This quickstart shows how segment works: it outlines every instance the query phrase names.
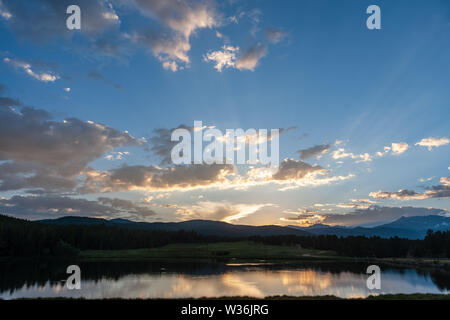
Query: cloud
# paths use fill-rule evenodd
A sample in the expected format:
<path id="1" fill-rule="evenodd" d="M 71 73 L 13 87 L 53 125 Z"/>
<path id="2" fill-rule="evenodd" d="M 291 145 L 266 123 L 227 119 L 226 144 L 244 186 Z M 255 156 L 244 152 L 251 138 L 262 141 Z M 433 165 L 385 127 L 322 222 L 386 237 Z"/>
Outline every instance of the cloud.
<path id="1" fill-rule="evenodd" d="M 97 217 L 105 217 L 112 218 L 116 217 L 131 218 L 142 220 L 156 214 L 154 211 L 147 207 L 138 206 L 128 200 L 104 198 L 99 198 L 98 201 L 94 201 L 78 198 L 73 198 L 61 196 L 20 196 L 16 195 L 8 199 L 4 198 L 0 199 L 0 212 L 3 214 L 10 214 L 18 216 L 25 216 L 32 219 L 53 218 L 71 215 Z"/>
<path id="2" fill-rule="evenodd" d="M 111 198 L 101 197 L 97 199 L 101 204 L 109 206 L 115 209 L 119 212 L 123 214 L 124 213 L 128 214 L 131 217 L 135 217 L 144 218 L 156 215 L 155 211 L 154 211 L 148 207 L 143 206 L 139 206 L 129 200 L 120 199 L 116 198 Z"/>
<path id="3" fill-rule="evenodd" d="M 37 42 L 47 41 L 52 38 L 70 37 L 75 33 L 67 29 L 66 24 L 67 15 L 66 10 L 68 6 L 74 4 L 72 0 L 35 0 L 31 3 L 23 1 L 9 0 L 3 0 L 0 9 L 0 13 L 4 18 L 6 13 L 10 15 L 5 24 L 10 28 L 20 37 Z M 110 1 L 96 0 L 77 0 L 76 3 L 81 9 L 82 23 L 82 32 L 91 35 L 97 35 L 120 23 L 116 13 Z"/>
<path id="4" fill-rule="evenodd" d="M 0 97 L 0 108 L 3 107 L 7 107 L 20 106 L 22 105 L 20 101 L 7 97 Z"/>
<path id="5" fill-rule="evenodd" d="M 0 108 L 5 107 L 7 108 L 17 106 L 22 106 L 22 103 L 18 100 L 8 97 L 0 96 Z M 5 86 L 1 84 L 0 85 L 0 95 L 2 95 L 3 94 L 5 90 Z"/>
<path id="6" fill-rule="evenodd" d="M 5 59 L 4 57 L 4 62 L 13 66 L 14 68 L 23 70 L 24 72 L 33 78 L 39 81 L 44 82 L 53 82 L 59 79 L 60 78 L 58 75 L 51 71 L 39 71 L 33 70 L 34 68 L 31 63 L 24 60 L 17 59 L 13 59 L 6 57 Z"/>
<path id="7" fill-rule="evenodd" d="M 220 18 L 211 2 L 177 1 L 179 0 L 155 0 L 151 1 L 139 0 L 123 0 L 122 2 L 132 6 L 138 9 L 143 14 L 162 23 L 167 28 L 157 32 L 153 31 L 148 31 L 145 33 L 137 32 L 132 35 L 132 40 L 136 43 L 140 43 L 148 47 L 155 57 L 159 59 L 165 68 L 173 71 L 177 71 L 182 67 L 189 65 L 190 61 L 188 54 L 191 48 L 190 41 L 190 37 L 198 30 L 207 28 L 211 28 L 220 24 Z"/>
<path id="8" fill-rule="evenodd" d="M 352 174 L 345 176 L 327 176 L 328 171 L 320 166 L 312 166 L 304 162 L 286 158 L 275 173 L 271 167 L 252 167 L 244 173 L 239 173 L 233 165 L 219 164 L 208 165 L 204 164 L 180 165 L 162 168 L 157 166 L 149 166 L 137 165 L 131 166 L 125 165 L 121 167 L 102 172 L 94 170 L 88 170 L 84 172 L 85 179 L 83 185 L 76 191 L 84 193 L 119 192 L 134 190 L 143 190 L 152 192 L 171 191 L 188 191 L 201 188 L 212 189 L 216 188 L 220 190 L 231 189 L 242 190 L 250 187 L 266 185 L 271 183 L 284 186 L 281 191 L 300 187 L 324 185 L 353 178 Z"/>
<path id="9" fill-rule="evenodd" d="M 129 155 L 130 153 L 126 151 L 114 151 L 104 157 L 107 160 L 122 160 L 123 158 L 124 157 Z"/>
<path id="10" fill-rule="evenodd" d="M 93 80 L 96 80 L 101 81 L 108 85 L 110 85 L 116 89 L 122 89 L 122 86 L 104 77 L 104 75 L 103 75 L 97 71 L 91 71 L 88 75 L 89 78 Z M 70 87 L 69 90 L 70 92 Z"/>
<path id="11" fill-rule="evenodd" d="M 149 142 L 151 146 L 150 151 L 157 155 L 161 160 L 160 164 L 163 165 L 172 164 L 171 154 L 172 148 L 180 142 L 176 141 L 171 141 L 171 135 L 174 130 L 179 129 L 185 129 L 191 132 L 196 128 L 182 124 L 177 127 L 168 129 L 166 128 L 160 128 L 153 130 L 153 135 L 149 138 Z M 257 143 L 261 143 L 265 141 L 258 136 L 258 132 L 254 135 L 248 135 L 244 137 L 240 138 L 235 138 L 235 143 L 245 140 L 246 145 L 250 145 L 253 141 L 257 141 Z M 292 126 L 287 128 L 279 128 L 279 134 L 285 134 L 298 128 L 296 126 Z M 221 139 L 223 143 L 226 143 L 226 137 L 228 137 L 232 134 L 226 132 Z M 216 128 L 213 126 L 203 126 L 202 130 L 208 128 Z M 269 132 L 266 139 L 270 141 L 272 137 Z"/>
<path id="12" fill-rule="evenodd" d="M 259 43 L 249 48 L 244 52 L 243 53 L 240 58 L 237 59 L 236 64 L 236 68 L 240 70 L 247 70 L 254 71 L 259 62 L 259 60 L 265 56 L 267 52 L 267 47 L 265 44 Z"/>
<path id="13" fill-rule="evenodd" d="M 320 224 L 331 225 L 346 226 L 371 225 L 391 222 L 403 217 L 435 215 L 440 215 L 447 214 L 447 211 L 443 209 L 428 208 L 412 207 L 386 207 L 374 205 L 362 208 L 357 208 L 353 211 L 345 214 L 327 213 L 322 213 L 312 210 L 304 209 L 300 209 L 296 212 L 285 211 L 285 213 L 289 213 L 294 215 L 281 218 L 282 221 L 298 224 L 302 226 L 308 226 L 320 223 Z"/>
<path id="14" fill-rule="evenodd" d="M 407 143 L 403 142 L 399 143 L 392 143 L 392 152 L 395 154 L 399 155 L 407 151 L 409 147 L 409 145 Z"/>
<path id="15" fill-rule="evenodd" d="M 450 197 L 450 177 L 442 177 L 439 181 L 443 184 L 429 187 L 428 186 L 426 191 L 422 192 L 417 192 L 405 189 L 401 189 L 397 192 L 381 191 L 371 192 L 369 195 L 374 198 L 379 199 L 385 199 L 408 200 L 428 199 L 435 198 L 446 198 Z"/>
<path id="16" fill-rule="evenodd" d="M 252 9 L 246 12 L 242 12 L 240 16 L 247 15 L 250 20 L 250 22 L 252 26 L 250 30 L 250 34 L 254 37 L 256 37 L 256 34 L 261 30 L 260 25 L 259 27 L 263 15 L 261 10 L 257 8 Z"/>
<path id="17" fill-rule="evenodd" d="M 2 0 L 0 0 L 0 17 L 6 20 L 9 20 L 12 16 L 12 15 L 6 8 L 3 4 Z"/>
<path id="18" fill-rule="evenodd" d="M 360 159 L 355 162 L 368 162 L 372 161 L 372 157 L 368 153 L 360 154 L 355 154 L 347 152 L 346 152 L 344 148 L 340 148 L 332 152 L 332 157 L 337 160 L 347 158 L 356 159 Z"/>
<path id="19" fill-rule="evenodd" d="M 190 37 L 199 30 L 216 26 L 220 24 L 220 17 L 216 12 L 212 1 L 144 0 L 80 0 L 76 3 L 81 9 L 81 32 L 75 32 L 67 29 L 66 24 L 67 15 L 66 8 L 73 3 L 69 0 L 36 0 L 32 5 L 12 0 L 4 0 L 3 5 L 0 9 L 3 17 L 8 13 L 12 17 L 7 20 L 7 24 L 15 33 L 24 38 L 37 42 L 47 41 L 51 39 L 70 38 L 75 34 L 81 34 L 93 52 L 99 52 L 111 56 L 117 56 L 131 40 L 135 43 L 146 46 L 161 62 L 166 69 L 176 71 L 189 65 Z M 126 33 L 112 33 L 107 31 L 116 30 L 122 22 L 113 4 L 127 12 L 133 9 L 145 17 L 157 22 L 159 26 L 158 31 L 143 31 L 139 28 Z"/>
<path id="20" fill-rule="evenodd" d="M 266 184 L 274 184 L 282 186 L 278 191 L 284 191 L 294 189 L 301 187 L 328 185 L 332 183 L 347 180 L 354 177 L 353 173 L 346 176 L 332 176 L 328 170 L 318 165 L 311 165 L 300 160 L 290 159 L 284 159 L 276 171 L 272 168 L 268 167 L 251 167 L 245 175 L 236 177 L 238 178 L 234 180 L 236 186 L 242 188 L 254 186 L 260 186 Z"/>
<path id="21" fill-rule="evenodd" d="M 448 138 L 444 137 L 439 138 L 435 137 L 428 137 L 430 138 L 425 138 L 415 144 L 416 145 L 426 147 L 431 151 L 433 148 L 434 147 L 438 147 L 449 144 L 450 142 L 450 141 Z"/>
<path id="22" fill-rule="evenodd" d="M 248 49 L 242 53 L 239 47 L 236 47 L 228 45 L 224 45 L 221 50 L 214 51 L 210 51 L 202 58 L 206 62 L 214 62 L 214 67 L 217 71 L 221 72 L 225 68 L 234 68 L 240 70 L 247 70 L 254 71 L 258 64 L 260 59 L 266 55 L 267 48 L 265 44 L 260 43 L 253 46 Z"/>
<path id="23" fill-rule="evenodd" d="M 174 130 L 179 129 L 184 129 L 188 130 L 192 132 L 194 128 L 182 124 L 175 128 L 169 128 L 171 129 L 161 128 L 155 129 L 153 132 L 154 134 L 149 140 L 151 146 L 150 149 L 151 151 L 161 158 L 161 165 L 164 165 L 172 163 L 171 156 L 171 152 L 174 146 L 180 142 L 176 141 L 171 141 L 171 135 Z"/>
<path id="24" fill-rule="evenodd" d="M 74 182 L 69 181 L 85 171 L 90 162 L 100 157 L 105 153 L 119 147 L 140 145 L 141 141 L 136 139 L 128 134 L 98 123 L 81 121 L 75 118 L 69 118 L 63 121 L 55 121 L 47 111 L 23 106 L 19 112 L 9 109 L 0 109 L 0 161 L 8 161 L 0 166 L 1 182 L 0 186 L 2 190 L 36 187 L 48 188 L 53 191 L 59 187 L 70 188 Z"/>
<path id="25" fill-rule="evenodd" d="M 232 223 L 240 220 L 250 215 L 255 213 L 261 209 L 268 206 L 274 206 L 271 204 L 239 204 L 230 203 L 225 201 L 221 202 L 202 201 L 192 205 L 172 205 L 171 207 L 175 208 L 177 214 L 182 216 L 184 220 L 187 219 L 203 219 L 221 221 Z"/>
<path id="26" fill-rule="evenodd" d="M 268 41 L 273 44 L 280 43 L 278 42 L 282 41 L 287 35 L 288 34 L 278 29 L 275 29 L 269 28 L 265 30 L 265 36 L 267 40 Z"/>
<path id="27" fill-rule="evenodd" d="M 235 68 L 236 64 L 236 54 L 240 49 L 237 47 L 223 45 L 222 50 L 208 52 L 204 57 L 205 62 L 211 61 L 215 63 L 214 67 L 217 71 L 221 72 L 225 68 Z"/>
<path id="28" fill-rule="evenodd" d="M 300 153 L 300 159 L 304 160 L 307 159 L 314 157 L 320 158 L 322 155 L 328 152 L 330 148 L 330 144 L 326 144 L 322 145 L 317 145 L 306 149 L 302 149 L 296 152 Z"/>
<path id="29" fill-rule="evenodd" d="M 317 172 L 322 172 L 327 170 L 317 165 L 313 166 L 305 162 L 292 159 L 285 159 L 280 165 L 278 171 L 272 175 L 272 180 L 296 180 L 304 178 L 307 174 Z"/>
<path id="30" fill-rule="evenodd" d="M 79 192 L 115 192 L 133 190 L 162 191 L 167 190 L 178 190 L 183 191 L 201 187 L 210 187 L 215 185 L 219 185 L 228 181 L 227 176 L 234 174 L 234 166 L 214 164 L 210 165 L 202 164 L 195 164 L 191 165 L 162 168 L 155 166 L 144 166 L 140 165 L 130 166 L 125 166 L 105 172 L 99 172 L 87 173 L 87 178 L 84 185 Z"/>
<path id="31" fill-rule="evenodd" d="M 314 225 L 322 222 L 324 218 L 322 215 L 320 215 L 319 211 L 310 209 L 299 209 L 296 211 L 290 211 L 288 210 L 283 213 L 287 213 L 292 215 L 280 218 L 281 221 L 287 222 L 290 224 L 295 223 L 305 227 L 308 226 Z"/>
<path id="32" fill-rule="evenodd" d="M 372 192 L 368 195 L 376 199 L 389 199 L 404 200 L 421 199 L 425 199 L 429 197 L 425 195 L 426 194 L 416 192 L 411 190 L 404 189 L 400 189 L 400 190 L 396 192 L 380 191 Z"/>
<path id="33" fill-rule="evenodd" d="M 450 186 L 450 177 L 441 177 L 440 182 L 445 185 L 448 186 Z"/>
<path id="34" fill-rule="evenodd" d="M 2 191 L 26 189 L 31 190 L 30 193 L 39 193 L 43 190 L 48 193 L 57 192 L 69 192 L 75 188 L 78 182 L 70 177 L 66 177 L 59 174 L 50 169 L 32 163 L 14 162 L 6 162 L 1 164 L 0 165 L 0 190 Z M 36 190 L 32 190 L 30 189 L 36 188 Z"/>

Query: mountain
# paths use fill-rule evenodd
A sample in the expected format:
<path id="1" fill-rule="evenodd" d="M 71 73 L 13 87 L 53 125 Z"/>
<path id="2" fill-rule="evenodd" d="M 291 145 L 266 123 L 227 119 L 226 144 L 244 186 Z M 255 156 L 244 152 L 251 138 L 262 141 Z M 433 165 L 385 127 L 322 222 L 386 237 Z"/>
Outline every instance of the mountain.
<path id="1" fill-rule="evenodd" d="M 430 215 L 426 216 L 402 217 L 392 222 L 374 227 L 353 227 L 331 226 L 319 224 L 308 227 L 289 226 L 289 227 L 304 231 L 316 235 L 326 235 L 349 236 L 368 236 L 366 237 L 377 236 L 387 238 L 397 236 L 397 237 L 413 239 L 422 239 L 425 237 L 427 230 L 440 231 L 450 230 L 450 217 L 435 215 Z"/>
<path id="2" fill-rule="evenodd" d="M 54 219 L 39 220 L 40 223 L 56 225 L 99 225 L 116 226 L 130 229 L 151 230 L 180 231 L 178 230 L 193 231 L 205 235 L 211 235 L 233 237 L 265 236 L 280 235 L 312 236 L 307 232 L 302 230 L 279 226 L 272 225 L 260 226 L 236 225 L 218 221 L 204 220 L 193 220 L 181 222 L 166 222 L 168 223 L 158 222 L 151 223 L 143 222 L 136 222 L 124 219 L 113 219 L 109 220 L 97 218 L 80 217 L 72 216 Z"/>
<path id="3" fill-rule="evenodd" d="M 290 235 L 307 236 L 318 235 L 357 236 L 364 236 L 368 237 L 377 236 L 384 238 L 396 237 L 414 239 L 423 239 L 429 229 L 436 231 L 450 230 L 450 217 L 434 215 L 427 216 L 402 217 L 392 222 L 374 227 L 356 227 L 332 226 L 321 224 L 313 225 L 309 227 L 287 226 L 286 227 L 273 225 L 261 226 L 236 225 L 218 221 L 204 220 L 192 220 L 180 222 L 156 222 L 152 223 L 142 222 L 136 222 L 124 219 L 113 219 L 109 220 L 96 218 L 81 217 L 71 216 L 54 219 L 40 220 L 39 223 L 62 225 L 101 225 L 116 226 L 130 229 L 151 230 L 180 231 L 178 230 L 193 231 L 205 235 L 212 235 L 232 237 L 267 236 L 278 235 Z"/>
<path id="4" fill-rule="evenodd" d="M 443 231 L 444 230 L 450 230 L 450 217 L 441 216 L 437 215 L 430 215 L 428 216 L 403 217 L 395 221 L 384 225 L 385 227 L 392 228 L 404 229 L 415 230 L 421 231 L 431 229 L 435 231 L 439 230 Z"/>

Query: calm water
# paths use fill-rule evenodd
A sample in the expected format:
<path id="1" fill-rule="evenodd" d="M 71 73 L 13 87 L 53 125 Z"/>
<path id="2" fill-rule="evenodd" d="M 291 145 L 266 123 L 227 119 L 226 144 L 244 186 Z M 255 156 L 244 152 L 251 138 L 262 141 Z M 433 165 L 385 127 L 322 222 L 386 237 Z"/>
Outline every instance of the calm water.
<path id="1" fill-rule="evenodd" d="M 442 272 L 424 272 L 411 269 L 399 269 L 381 266 L 382 271 L 381 290 L 371 292 L 366 287 L 366 272 L 367 264 L 353 263 L 285 264 L 269 265 L 213 263 L 171 262 L 111 262 L 79 263 L 82 273 L 81 290 L 68 290 L 62 280 L 67 278 L 66 267 L 74 262 L 53 262 L 33 261 L 31 262 L 0 262 L 0 299 L 10 299 L 24 297 L 83 297 L 91 299 L 100 298 L 172 298 L 195 297 L 244 296 L 263 297 L 273 295 L 290 295 L 294 296 L 315 295 L 335 295 L 341 297 L 363 297 L 371 294 L 384 293 L 450 293 L 450 274 Z"/>

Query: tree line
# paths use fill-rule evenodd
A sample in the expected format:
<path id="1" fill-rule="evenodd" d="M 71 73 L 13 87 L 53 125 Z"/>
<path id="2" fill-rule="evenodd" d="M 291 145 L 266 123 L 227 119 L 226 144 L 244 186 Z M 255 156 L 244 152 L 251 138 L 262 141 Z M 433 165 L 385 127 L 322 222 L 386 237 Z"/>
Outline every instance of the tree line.
<path id="1" fill-rule="evenodd" d="M 158 247 L 173 243 L 192 243 L 217 241 L 218 239 L 200 235 L 191 231 L 180 231 L 144 230 L 129 229 L 117 226 L 95 225 L 52 225 L 29 221 L 0 215 L 0 256 L 53 256 L 76 255 L 81 250 L 109 250 L 151 248 Z"/>
<path id="2" fill-rule="evenodd" d="M 450 257 L 450 231 L 443 232 L 439 231 L 435 232 L 429 231 L 423 240 L 412 240 L 396 237 L 388 238 L 356 236 L 340 237 L 333 235 L 307 236 L 284 235 L 276 236 L 255 236 L 244 238 L 237 238 L 201 235 L 193 231 L 178 231 L 144 230 L 129 229 L 117 226 L 95 225 L 52 225 L 28 221 L 11 217 L 0 215 L 0 256 L 58 256 L 77 255 L 80 250 L 108 250 L 153 248 L 175 243 L 204 243 L 249 240 L 264 244 L 277 245 L 300 246 L 308 249 L 331 250 L 341 255 L 355 257 Z"/>
<path id="3" fill-rule="evenodd" d="M 307 249 L 326 250 L 330 250 L 334 251 L 340 255 L 354 257 L 375 257 L 379 258 L 392 257 L 435 257 L 450 258 L 450 231 L 436 231 L 428 230 L 427 234 L 423 240 L 412 240 L 404 238 L 393 237 L 389 238 L 356 236 L 339 237 L 335 235 L 324 235 L 307 237 L 303 236 L 293 236 L 287 235 L 279 236 L 257 237 L 252 237 L 251 240 L 265 244 L 278 245 L 297 245 Z"/>

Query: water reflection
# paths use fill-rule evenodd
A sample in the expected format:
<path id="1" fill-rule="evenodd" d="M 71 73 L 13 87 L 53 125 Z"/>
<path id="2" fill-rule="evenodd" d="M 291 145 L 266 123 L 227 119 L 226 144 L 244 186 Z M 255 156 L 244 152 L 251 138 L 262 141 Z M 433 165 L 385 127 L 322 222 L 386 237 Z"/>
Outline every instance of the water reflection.
<path id="1" fill-rule="evenodd" d="M 0 298 L 7 299 L 23 297 L 82 297 L 90 299 L 101 298 L 176 298 L 196 297 L 243 296 L 262 297 L 274 295 L 310 296 L 323 295 L 333 295 L 350 298 L 366 296 L 373 293 L 366 288 L 367 276 L 364 272 L 368 265 L 358 263 L 286 264 L 269 265 L 208 263 L 166 262 L 108 262 L 79 264 L 82 271 L 82 290 L 68 290 L 60 280 L 66 278 L 65 269 L 71 262 L 31 261 L 33 262 L 0 262 Z M 380 293 L 449 293 L 450 276 L 446 273 L 436 273 L 422 272 L 411 269 L 382 268 L 382 289 Z"/>

